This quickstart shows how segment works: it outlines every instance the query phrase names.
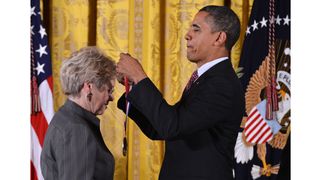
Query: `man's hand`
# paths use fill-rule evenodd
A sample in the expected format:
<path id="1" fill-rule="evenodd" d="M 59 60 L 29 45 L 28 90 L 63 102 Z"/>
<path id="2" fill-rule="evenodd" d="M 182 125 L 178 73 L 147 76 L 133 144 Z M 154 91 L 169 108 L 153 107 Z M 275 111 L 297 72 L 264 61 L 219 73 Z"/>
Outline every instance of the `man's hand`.
<path id="1" fill-rule="evenodd" d="M 125 85 L 125 82 L 123 74 L 117 72 L 116 75 L 116 77 L 117 79 L 120 84 Z M 128 81 L 129 85 L 133 85 L 133 82 L 129 80 Z"/>
<path id="2" fill-rule="evenodd" d="M 122 85 L 123 83 L 123 77 L 127 77 L 129 81 L 134 82 L 132 83 L 136 84 L 143 79 L 147 77 L 141 65 L 138 61 L 138 60 L 132 57 L 128 54 L 120 53 L 120 58 L 118 63 L 117 64 L 116 70 L 118 75 L 118 80 Z M 119 80 L 120 78 L 120 82 Z"/>

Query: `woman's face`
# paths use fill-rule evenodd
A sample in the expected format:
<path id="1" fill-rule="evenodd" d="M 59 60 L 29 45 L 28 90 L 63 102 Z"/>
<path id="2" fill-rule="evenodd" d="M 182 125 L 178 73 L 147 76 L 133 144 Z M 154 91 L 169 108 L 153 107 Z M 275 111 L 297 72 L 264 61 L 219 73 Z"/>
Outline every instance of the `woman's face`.
<path id="1" fill-rule="evenodd" d="M 111 80 L 111 87 L 108 87 L 106 84 L 102 89 L 104 90 L 100 91 L 94 84 L 92 87 L 91 94 L 92 92 L 91 107 L 91 112 L 95 114 L 96 115 L 102 115 L 107 107 L 109 101 L 113 101 L 114 98 L 112 94 L 114 90 L 115 80 Z"/>

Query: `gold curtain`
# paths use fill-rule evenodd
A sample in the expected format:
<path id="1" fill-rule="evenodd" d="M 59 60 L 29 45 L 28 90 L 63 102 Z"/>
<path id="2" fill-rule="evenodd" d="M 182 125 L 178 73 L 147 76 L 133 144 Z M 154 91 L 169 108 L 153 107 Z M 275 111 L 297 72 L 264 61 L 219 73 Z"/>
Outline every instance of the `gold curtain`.
<path id="1" fill-rule="evenodd" d="M 120 52 L 128 52 L 133 56 L 139 59 L 148 75 L 163 94 L 169 104 L 174 104 L 180 97 L 186 83 L 195 66 L 186 60 L 186 43 L 184 36 L 196 12 L 205 5 L 224 5 L 224 0 L 106 0 L 72 0 L 42 1 L 42 11 L 49 38 L 53 70 L 54 92 L 54 103 L 55 111 L 63 104 L 66 98 L 62 92 L 59 80 L 59 72 L 61 61 L 69 56 L 74 51 L 89 45 L 96 45 L 117 62 Z M 164 143 L 160 141 L 150 141 L 130 119 L 127 125 L 128 149 L 128 156 L 122 156 L 122 141 L 124 134 L 124 113 L 117 109 L 116 102 L 125 90 L 121 84 L 116 84 L 114 95 L 115 101 L 110 103 L 105 113 L 101 116 L 101 131 L 105 141 L 115 158 L 116 162 L 114 180 L 132 180 L 157 179 L 164 154 Z M 231 2 L 230 6 L 239 16 L 242 22 L 243 16 L 243 3 L 249 0 L 236 0 Z M 233 66 L 237 68 L 239 59 L 242 41 L 239 41 L 231 54 Z M 249 9 L 254 1 L 250 0 Z"/>
<path id="2" fill-rule="evenodd" d="M 247 26 L 249 19 L 252 6 L 254 0 L 231 0 L 230 3 L 230 7 L 238 16 L 240 20 L 241 26 L 241 30 L 239 39 L 234 46 L 231 52 L 231 58 L 234 69 L 237 69 L 239 64 L 242 46 L 244 39 Z"/>

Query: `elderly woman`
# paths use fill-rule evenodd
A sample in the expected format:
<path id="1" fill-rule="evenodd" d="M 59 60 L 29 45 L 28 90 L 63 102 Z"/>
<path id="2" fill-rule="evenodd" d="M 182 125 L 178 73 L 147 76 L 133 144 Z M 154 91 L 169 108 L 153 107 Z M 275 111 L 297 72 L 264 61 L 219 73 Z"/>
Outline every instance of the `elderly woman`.
<path id="1" fill-rule="evenodd" d="M 41 157 L 41 168 L 44 179 L 49 180 L 106 180 L 113 179 L 114 169 L 114 159 L 111 153 L 105 144 L 99 129 L 99 120 L 95 115 L 101 115 L 107 107 L 109 101 L 113 101 L 113 96 L 112 94 L 115 82 L 115 63 L 95 47 L 86 47 L 72 54 L 70 58 L 63 62 L 61 69 L 60 78 L 63 91 L 68 97 L 64 105 L 55 114 L 50 124 L 46 134 Z"/>

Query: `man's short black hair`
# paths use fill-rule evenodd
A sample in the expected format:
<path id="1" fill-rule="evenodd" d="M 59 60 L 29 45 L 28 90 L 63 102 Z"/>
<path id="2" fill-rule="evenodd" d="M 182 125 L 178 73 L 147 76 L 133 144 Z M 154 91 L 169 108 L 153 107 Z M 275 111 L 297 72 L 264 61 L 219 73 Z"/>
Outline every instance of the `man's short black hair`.
<path id="1" fill-rule="evenodd" d="M 231 49 L 238 39 L 240 34 L 240 22 L 238 16 L 229 8 L 225 6 L 218 6 L 211 5 L 201 8 L 198 12 L 203 11 L 208 13 L 208 15 L 206 18 L 206 22 L 211 26 L 211 30 L 212 32 L 221 31 L 225 32 L 227 34 L 226 45 L 226 49 L 231 50 Z"/>

